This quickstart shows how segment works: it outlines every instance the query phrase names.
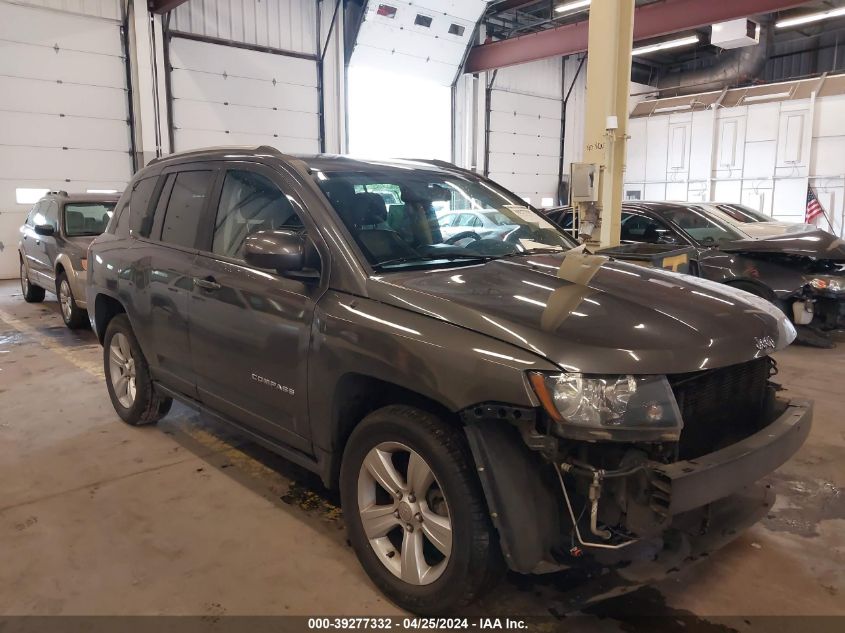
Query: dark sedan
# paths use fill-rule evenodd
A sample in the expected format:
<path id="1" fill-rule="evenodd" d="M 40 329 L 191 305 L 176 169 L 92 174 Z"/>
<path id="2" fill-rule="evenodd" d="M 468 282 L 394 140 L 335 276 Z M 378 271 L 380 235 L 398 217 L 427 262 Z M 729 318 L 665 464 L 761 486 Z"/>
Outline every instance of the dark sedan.
<path id="1" fill-rule="evenodd" d="M 692 246 L 698 251 L 697 272 L 702 277 L 730 285 L 765 298 L 777 304 L 799 325 L 811 326 L 816 333 L 845 327 L 845 242 L 822 230 L 813 230 L 752 239 L 703 206 L 684 203 L 654 202 L 627 202 L 622 208 L 621 239 L 622 243 L 650 243 Z"/>

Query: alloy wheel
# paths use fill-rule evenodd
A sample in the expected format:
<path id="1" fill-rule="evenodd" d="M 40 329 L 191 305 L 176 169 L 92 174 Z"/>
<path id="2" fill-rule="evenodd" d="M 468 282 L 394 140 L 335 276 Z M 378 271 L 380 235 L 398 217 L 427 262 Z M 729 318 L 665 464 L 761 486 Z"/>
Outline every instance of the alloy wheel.
<path id="1" fill-rule="evenodd" d="M 398 442 L 383 442 L 371 449 L 361 465 L 358 480 L 358 508 L 364 532 L 378 558 L 395 576 L 412 585 L 428 585 L 437 580 L 445 570 L 452 552 L 452 526 L 447 502 L 430 466 L 417 452 Z"/>
<path id="2" fill-rule="evenodd" d="M 67 279 L 63 279 L 60 284 L 59 291 L 59 300 L 65 321 L 70 321 L 72 316 L 73 304 L 73 300 Z"/>
<path id="3" fill-rule="evenodd" d="M 122 406 L 130 409 L 134 403 L 136 395 L 136 373 L 135 364 L 128 338 L 123 334 L 119 332 L 112 337 L 109 348 L 109 369 L 112 386 L 116 397 Z"/>

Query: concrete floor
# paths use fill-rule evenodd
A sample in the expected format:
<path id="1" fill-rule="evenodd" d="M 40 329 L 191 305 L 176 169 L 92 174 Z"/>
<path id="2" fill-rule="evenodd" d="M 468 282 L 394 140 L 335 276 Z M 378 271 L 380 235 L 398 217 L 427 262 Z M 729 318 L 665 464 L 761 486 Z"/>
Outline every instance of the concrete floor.
<path id="1" fill-rule="evenodd" d="M 44 304 L 24 304 L 17 282 L 0 282 L 0 614 L 110 614 L 273 615 L 304 614 L 386 615 L 399 613 L 368 581 L 347 544 L 335 499 L 312 476 L 179 405 L 156 427 L 130 428 L 114 414 L 102 380 L 101 349 L 91 331 L 72 332 L 63 327 L 53 295 Z M 600 630 L 640 630 L 632 618 L 645 614 L 705 621 L 733 622 L 737 616 L 845 614 L 845 497 L 845 337 L 837 350 L 793 347 L 778 355 L 781 381 L 793 396 L 816 400 L 813 434 L 798 455 L 770 478 L 780 497 L 769 516 L 717 554 L 661 583 L 590 608 L 581 628 Z M 559 598 L 569 579 L 564 573 L 542 577 L 509 576 L 493 594 L 467 612 L 471 615 L 548 615 L 559 610 Z"/>

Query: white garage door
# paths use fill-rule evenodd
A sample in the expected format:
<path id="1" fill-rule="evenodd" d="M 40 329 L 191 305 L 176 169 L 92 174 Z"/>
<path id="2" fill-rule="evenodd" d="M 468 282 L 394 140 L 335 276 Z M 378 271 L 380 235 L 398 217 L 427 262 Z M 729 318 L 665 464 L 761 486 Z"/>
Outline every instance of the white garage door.
<path id="1" fill-rule="evenodd" d="M 169 46 L 171 73 L 172 120 L 175 150 L 180 151 L 210 146 L 229 145 L 270 145 L 288 153 L 314 153 L 319 151 L 319 134 L 317 64 L 313 60 L 212 43 L 196 41 L 174 35 Z"/>
<path id="2" fill-rule="evenodd" d="M 491 97 L 489 148 L 489 177 L 518 194 L 536 207 L 549 206 L 557 201 L 561 124 L 561 107 L 559 99 L 540 96 L 499 89 L 493 89 Z"/>
<path id="3" fill-rule="evenodd" d="M 119 20 L 68 14 L 0 2 L 0 278 L 16 277 L 18 273 L 17 251 L 18 229 L 32 204 L 19 202 L 30 192 L 24 190 L 63 189 L 72 192 L 84 192 L 89 189 L 123 189 L 131 175 L 130 131 L 123 43 Z"/>

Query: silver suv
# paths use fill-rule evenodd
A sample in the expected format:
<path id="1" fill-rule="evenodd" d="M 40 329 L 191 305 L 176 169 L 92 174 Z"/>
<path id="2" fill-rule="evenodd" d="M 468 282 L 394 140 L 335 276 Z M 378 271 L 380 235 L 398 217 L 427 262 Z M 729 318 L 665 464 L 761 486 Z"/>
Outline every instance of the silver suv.
<path id="1" fill-rule="evenodd" d="M 59 300 L 63 319 L 66 325 L 72 329 L 83 327 L 88 323 L 85 298 L 85 272 L 87 268 L 86 252 L 91 241 L 106 229 L 119 195 L 70 194 L 62 191 L 48 193 L 34 205 L 20 230 L 21 238 L 19 245 L 21 289 L 26 302 L 43 302 L 46 290 L 55 293 Z"/>

